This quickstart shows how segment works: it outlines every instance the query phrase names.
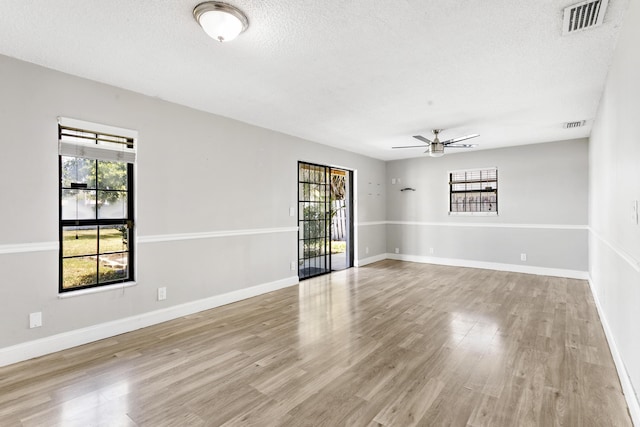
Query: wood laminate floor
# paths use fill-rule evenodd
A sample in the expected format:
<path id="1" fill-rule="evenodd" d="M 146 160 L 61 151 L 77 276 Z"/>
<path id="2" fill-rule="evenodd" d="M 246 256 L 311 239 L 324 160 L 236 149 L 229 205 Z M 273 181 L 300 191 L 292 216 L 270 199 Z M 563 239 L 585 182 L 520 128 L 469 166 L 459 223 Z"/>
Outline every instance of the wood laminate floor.
<path id="1" fill-rule="evenodd" d="M 305 281 L 297 286 L 0 369 L 0 426 L 228 426 L 245 425 L 268 426 L 631 426 L 626 405 L 594 303 L 585 281 L 483 270 L 408 263 L 390 260 Z"/>

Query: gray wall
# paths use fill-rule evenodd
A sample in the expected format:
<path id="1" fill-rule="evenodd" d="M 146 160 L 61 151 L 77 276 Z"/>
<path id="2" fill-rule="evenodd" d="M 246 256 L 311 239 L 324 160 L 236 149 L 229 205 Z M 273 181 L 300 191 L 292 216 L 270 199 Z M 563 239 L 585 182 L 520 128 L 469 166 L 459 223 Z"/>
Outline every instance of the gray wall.
<path id="1" fill-rule="evenodd" d="M 359 253 L 361 258 L 385 253 L 385 229 L 365 224 L 385 220 L 385 191 L 368 192 L 370 185 L 384 187 L 385 162 L 316 144 L 297 138 L 47 69 L 0 55 L 0 127 L 3 131 L 0 165 L 0 193 L 2 197 L 0 228 L 0 348 L 148 312 L 294 276 L 289 264 L 297 258 L 296 231 L 217 238 L 181 239 L 180 234 L 297 227 L 296 217 L 289 217 L 289 208 L 297 205 L 297 161 L 301 160 L 355 169 L 357 178 L 357 221 L 365 223 L 359 237 L 359 248 L 369 247 L 369 254 Z M 137 286 L 123 289 L 64 299 L 58 299 L 58 214 L 57 115 L 138 130 L 139 142 L 137 172 Z M 44 323 L 42 328 L 28 329 L 28 313 L 42 310 Z M 156 302 L 156 291 L 161 285 L 168 288 L 168 300 Z"/>
<path id="2" fill-rule="evenodd" d="M 615 344 L 614 355 L 619 354 L 635 390 L 635 422 L 640 422 L 638 398 L 640 387 L 640 227 L 633 216 L 633 203 L 640 203 L 640 119 L 640 51 L 637 44 L 640 39 L 640 1 L 631 2 L 618 43 L 590 141 L 590 204 L 589 209 L 590 231 L 589 243 L 590 259 L 590 275 L 593 288 L 601 306 L 603 323 L 607 326 Z"/>
<path id="3" fill-rule="evenodd" d="M 588 145 L 586 139 L 581 139 L 500 149 L 451 154 L 435 159 L 427 157 L 387 162 L 387 218 L 388 222 L 387 251 L 392 254 L 397 247 L 402 255 L 441 258 L 548 268 L 587 272 L 587 261 Z M 499 216 L 448 216 L 448 172 L 452 170 L 498 167 Z M 520 253 L 527 253 L 527 262 L 520 261 Z M 416 191 L 399 191 L 406 187 L 413 187 Z M 401 180 L 394 185 L 392 179 Z"/>

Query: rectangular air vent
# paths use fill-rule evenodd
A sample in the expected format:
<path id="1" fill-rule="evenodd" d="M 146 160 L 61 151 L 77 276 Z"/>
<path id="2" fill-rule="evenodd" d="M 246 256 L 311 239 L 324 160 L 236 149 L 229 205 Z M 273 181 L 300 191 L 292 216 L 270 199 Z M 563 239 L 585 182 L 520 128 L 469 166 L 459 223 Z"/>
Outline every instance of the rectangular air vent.
<path id="1" fill-rule="evenodd" d="M 563 35 L 570 34 L 599 26 L 603 23 L 604 17 L 608 3 L 608 0 L 589 0 L 568 7 L 564 9 L 563 28 Z"/>
<path id="2" fill-rule="evenodd" d="M 564 127 L 568 129 L 580 127 L 584 126 L 587 123 L 585 122 L 587 121 L 584 120 L 580 121 L 568 122 L 564 124 Z"/>

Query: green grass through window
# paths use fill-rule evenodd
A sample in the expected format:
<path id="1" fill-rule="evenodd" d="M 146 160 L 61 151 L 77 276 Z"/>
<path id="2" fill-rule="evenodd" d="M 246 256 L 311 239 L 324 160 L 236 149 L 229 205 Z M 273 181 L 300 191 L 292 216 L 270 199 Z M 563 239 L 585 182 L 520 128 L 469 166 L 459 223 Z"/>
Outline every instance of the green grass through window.
<path id="1" fill-rule="evenodd" d="M 101 261 L 105 261 L 98 268 L 98 254 L 97 229 L 71 230 L 63 230 L 63 256 L 67 257 L 71 256 L 86 255 L 82 257 L 63 259 L 63 288 L 68 289 L 98 283 L 98 273 L 102 282 L 126 278 L 127 273 L 126 268 L 127 259 L 126 254 L 103 255 L 107 253 L 112 252 L 127 251 L 127 245 L 121 230 L 117 228 L 101 228 L 100 233 L 100 245 Z M 108 265 L 107 261 L 112 261 Z"/>

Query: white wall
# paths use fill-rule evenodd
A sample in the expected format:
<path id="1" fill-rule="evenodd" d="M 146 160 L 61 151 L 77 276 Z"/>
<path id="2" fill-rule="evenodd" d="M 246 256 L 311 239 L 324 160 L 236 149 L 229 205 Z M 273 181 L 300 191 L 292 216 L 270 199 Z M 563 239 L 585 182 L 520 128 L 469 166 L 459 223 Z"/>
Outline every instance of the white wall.
<path id="1" fill-rule="evenodd" d="M 640 226 L 632 217 L 632 203 L 640 200 L 640 53 L 638 46 L 640 38 L 640 2 L 632 1 L 622 29 L 590 140 L 590 196 L 589 211 L 590 233 L 589 239 L 591 284 L 600 307 L 603 323 L 608 330 L 614 356 L 619 358 L 618 366 L 622 376 L 623 386 L 628 383 L 625 393 L 635 400 L 635 406 L 630 404 L 636 423 L 640 426 L 640 413 L 638 399 L 640 388 Z"/>
<path id="2" fill-rule="evenodd" d="M 490 150 L 483 150 L 447 155 L 437 159 L 426 157 L 387 162 L 387 218 L 389 222 L 387 237 L 387 252 L 392 253 L 399 247 L 400 255 L 396 258 L 459 265 L 466 265 L 537 273 L 586 277 L 588 258 L 587 250 L 588 150 L 587 140 L 581 139 Z M 497 167 L 499 216 L 448 216 L 448 172 L 452 170 Z M 519 259 L 522 252 L 528 256 L 526 262 Z M 399 191 L 406 187 L 413 187 L 416 191 Z M 393 178 L 401 180 L 396 185 L 390 184 Z"/>
<path id="3" fill-rule="evenodd" d="M 297 205 L 297 160 L 354 168 L 357 178 L 357 220 L 363 224 L 359 233 L 359 248 L 369 247 L 369 255 L 360 250 L 360 259 L 385 253 L 385 229 L 371 224 L 385 219 L 385 192 L 368 193 L 369 183 L 384 185 L 384 162 L 152 98 L 0 56 L 0 126 L 2 130 L 0 166 L 0 281 L 0 354 L 9 347 L 90 327 L 181 306 L 258 285 L 295 283 L 297 273 L 290 270 L 290 262 L 297 259 L 297 217 L 289 217 L 289 208 Z M 65 299 L 58 298 L 58 199 L 57 116 L 62 116 L 139 130 L 137 175 L 137 286 Z M 42 311 L 44 327 L 28 330 L 28 313 Z M 169 299 L 156 302 L 156 290 L 166 285 Z M 236 230 L 246 230 L 241 236 L 215 237 Z"/>

